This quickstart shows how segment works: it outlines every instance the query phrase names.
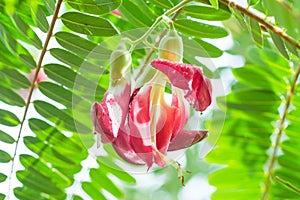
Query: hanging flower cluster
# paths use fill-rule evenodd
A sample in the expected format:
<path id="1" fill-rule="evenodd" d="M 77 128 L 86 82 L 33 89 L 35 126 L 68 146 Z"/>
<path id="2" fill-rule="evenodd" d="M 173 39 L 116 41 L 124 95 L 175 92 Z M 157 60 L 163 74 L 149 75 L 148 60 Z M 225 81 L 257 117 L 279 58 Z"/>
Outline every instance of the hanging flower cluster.
<path id="1" fill-rule="evenodd" d="M 130 53 L 126 49 L 125 45 L 121 42 L 118 48 L 111 54 L 111 81 L 110 86 L 104 97 L 100 103 L 95 102 L 92 107 L 92 116 L 95 134 L 99 134 L 102 143 L 111 143 L 118 154 L 127 162 L 138 165 L 147 165 L 148 169 L 155 163 L 160 167 L 164 167 L 168 163 L 175 165 L 165 156 L 168 151 L 173 151 L 186 148 L 204 139 L 207 135 L 207 130 L 187 130 L 184 128 L 190 116 L 190 105 L 197 111 L 204 111 L 211 103 L 211 95 L 212 89 L 210 80 L 203 75 L 202 70 L 198 67 L 193 65 L 181 63 L 183 52 L 183 47 L 182 40 L 174 30 L 170 30 L 160 43 L 159 52 L 159 59 L 152 60 L 151 65 L 156 71 L 154 77 L 142 86 L 137 88 L 132 85 L 130 73 L 131 59 Z M 168 81 L 172 87 L 172 99 L 170 104 L 165 99 L 165 88 Z M 174 166 L 179 170 L 179 167 Z"/>

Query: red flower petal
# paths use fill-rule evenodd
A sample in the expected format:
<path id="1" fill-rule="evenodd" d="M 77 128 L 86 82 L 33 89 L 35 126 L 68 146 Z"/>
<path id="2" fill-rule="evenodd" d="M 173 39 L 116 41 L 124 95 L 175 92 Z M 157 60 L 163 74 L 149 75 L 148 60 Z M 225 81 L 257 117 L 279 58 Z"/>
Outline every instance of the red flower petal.
<path id="1" fill-rule="evenodd" d="M 203 76 L 201 69 L 199 67 L 189 64 L 178 63 L 165 60 L 156 59 L 152 61 L 151 65 L 162 72 L 167 75 L 172 85 L 182 89 L 185 91 L 185 97 L 194 108 L 198 111 L 204 111 L 211 103 L 211 92 L 212 88 L 211 85 L 210 80 Z"/>
<path id="2" fill-rule="evenodd" d="M 158 122 L 156 126 L 156 147 L 161 153 L 165 155 L 167 151 L 170 141 L 172 135 L 173 127 L 175 122 L 174 121 L 174 108 L 171 107 L 165 104 L 163 104 L 159 106 L 161 107 L 160 113 L 161 113 L 158 119 Z M 159 154 L 154 154 L 154 158 L 155 162 L 158 166 L 163 167 L 165 166 L 165 162 L 164 162 Z"/>
<path id="3" fill-rule="evenodd" d="M 172 88 L 172 106 L 174 110 L 174 118 L 172 135 L 171 140 L 176 136 L 181 129 L 183 129 L 187 122 L 189 118 L 190 113 L 189 106 L 188 102 L 181 96 L 183 96 L 182 91 L 181 91 L 177 88 Z"/>
<path id="4" fill-rule="evenodd" d="M 153 148 L 151 139 L 150 126 L 150 95 L 152 88 L 151 86 L 147 87 L 142 87 L 141 89 L 134 92 L 130 106 L 129 120 L 130 136 L 130 143 L 132 148 L 137 155 L 146 163 L 149 169 L 153 164 Z"/>
<path id="5" fill-rule="evenodd" d="M 199 142 L 205 138 L 207 137 L 207 131 L 205 130 L 197 130 L 199 131 L 193 130 L 186 130 L 184 129 L 180 131 L 176 136 L 170 143 L 169 148 L 168 146 L 168 151 L 173 151 L 183 149 L 191 146 Z"/>
<path id="6" fill-rule="evenodd" d="M 130 137 L 129 133 L 125 132 L 122 130 L 120 130 L 117 138 L 112 144 L 115 150 L 122 159 L 132 164 L 139 165 L 144 165 L 145 163 L 135 152 L 132 148 L 130 144 Z"/>
<path id="7" fill-rule="evenodd" d="M 130 96 L 130 85 L 126 84 L 122 89 L 111 91 L 106 92 L 103 99 L 102 99 L 101 103 L 95 102 L 92 107 L 91 113 L 94 126 L 94 133 L 100 134 L 102 143 L 106 143 L 113 142 L 117 138 L 120 127 L 124 124 L 126 118 L 128 113 L 128 107 Z"/>
<path id="8" fill-rule="evenodd" d="M 113 141 L 115 139 L 112 128 L 112 120 L 109 115 L 108 109 L 106 104 L 102 101 L 100 105 L 97 101 L 93 104 L 91 113 L 92 115 L 92 119 L 94 126 L 94 130 L 95 134 L 100 134 L 102 143 L 109 143 Z M 106 94 L 104 98 L 105 100 L 106 98 Z"/>

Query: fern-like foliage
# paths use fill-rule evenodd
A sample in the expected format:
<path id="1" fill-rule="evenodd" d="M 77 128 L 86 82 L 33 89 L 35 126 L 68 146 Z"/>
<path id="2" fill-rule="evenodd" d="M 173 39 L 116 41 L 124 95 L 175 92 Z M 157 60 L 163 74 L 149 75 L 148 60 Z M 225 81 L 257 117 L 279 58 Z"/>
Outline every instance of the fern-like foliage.
<path id="1" fill-rule="evenodd" d="M 209 176 L 209 183 L 217 187 L 216 192 L 212 194 L 212 199 L 243 199 L 247 198 L 252 199 L 299 199 L 299 193 L 294 189 L 299 187 L 299 182 L 296 170 L 299 166 L 295 146 L 299 140 L 296 131 L 300 129 L 296 125 L 298 109 L 297 100 L 298 94 L 297 90 L 299 71 L 299 57 L 296 40 L 300 37 L 294 31 L 299 28 L 293 14 L 297 13 L 290 4 L 277 1 L 273 3 L 266 1 L 250 1 L 254 6 L 275 17 L 277 23 L 288 29 L 291 37 L 281 37 L 279 33 L 274 32 L 271 24 L 269 34 L 263 35 L 260 25 L 253 16 L 238 6 L 237 10 L 251 17 L 250 19 L 238 14 L 239 19 L 245 19 L 254 41 L 259 48 L 245 48 L 244 55 L 247 63 L 241 68 L 231 70 L 236 79 L 231 88 L 232 92 L 225 97 L 218 99 L 219 105 L 226 112 L 227 116 L 224 129 L 215 150 L 208 157 L 209 162 L 227 165 Z M 242 43 L 248 39 L 240 38 L 236 40 Z M 289 17 L 291 23 L 287 25 Z M 273 42 L 267 40 L 268 36 Z M 287 12 L 287 8 L 292 9 Z"/>

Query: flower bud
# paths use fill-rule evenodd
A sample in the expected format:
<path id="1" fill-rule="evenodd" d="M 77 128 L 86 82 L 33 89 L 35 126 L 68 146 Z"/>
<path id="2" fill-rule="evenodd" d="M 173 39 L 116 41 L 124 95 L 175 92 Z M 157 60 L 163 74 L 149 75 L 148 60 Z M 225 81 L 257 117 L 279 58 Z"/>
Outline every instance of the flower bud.
<path id="1" fill-rule="evenodd" d="M 172 29 L 168 31 L 168 32 L 163 38 L 160 43 L 158 52 L 159 54 L 159 58 L 175 62 L 180 62 L 182 61 L 183 53 L 183 43 L 181 38 L 174 29 Z"/>
<path id="2" fill-rule="evenodd" d="M 112 86 L 114 86 L 119 81 L 123 79 L 127 78 L 130 68 L 132 61 L 131 55 L 127 49 L 123 41 L 121 41 L 116 50 L 113 51 L 110 57 L 110 77 Z"/>

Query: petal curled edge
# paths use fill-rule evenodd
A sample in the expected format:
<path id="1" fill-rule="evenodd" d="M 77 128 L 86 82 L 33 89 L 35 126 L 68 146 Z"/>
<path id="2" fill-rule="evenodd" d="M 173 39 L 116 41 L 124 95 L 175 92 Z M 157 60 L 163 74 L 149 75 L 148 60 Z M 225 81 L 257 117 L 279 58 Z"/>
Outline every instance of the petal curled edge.
<path id="1" fill-rule="evenodd" d="M 192 106 L 198 111 L 203 111 L 210 105 L 212 100 L 211 95 L 212 87 L 209 79 L 204 76 L 201 69 L 195 65 L 180 63 L 173 62 L 166 60 L 157 59 L 152 61 L 151 66 L 164 73 L 169 79 L 172 85 L 181 89 L 185 91 L 185 97 Z"/>
<path id="2" fill-rule="evenodd" d="M 208 136 L 208 131 L 206 130 L 188 130 L 182 129 L 177 135 L 170 143 L 168 150 L 169 151 L 174 151 L 186 148 L 191 146 L 199 142 Z"/>

